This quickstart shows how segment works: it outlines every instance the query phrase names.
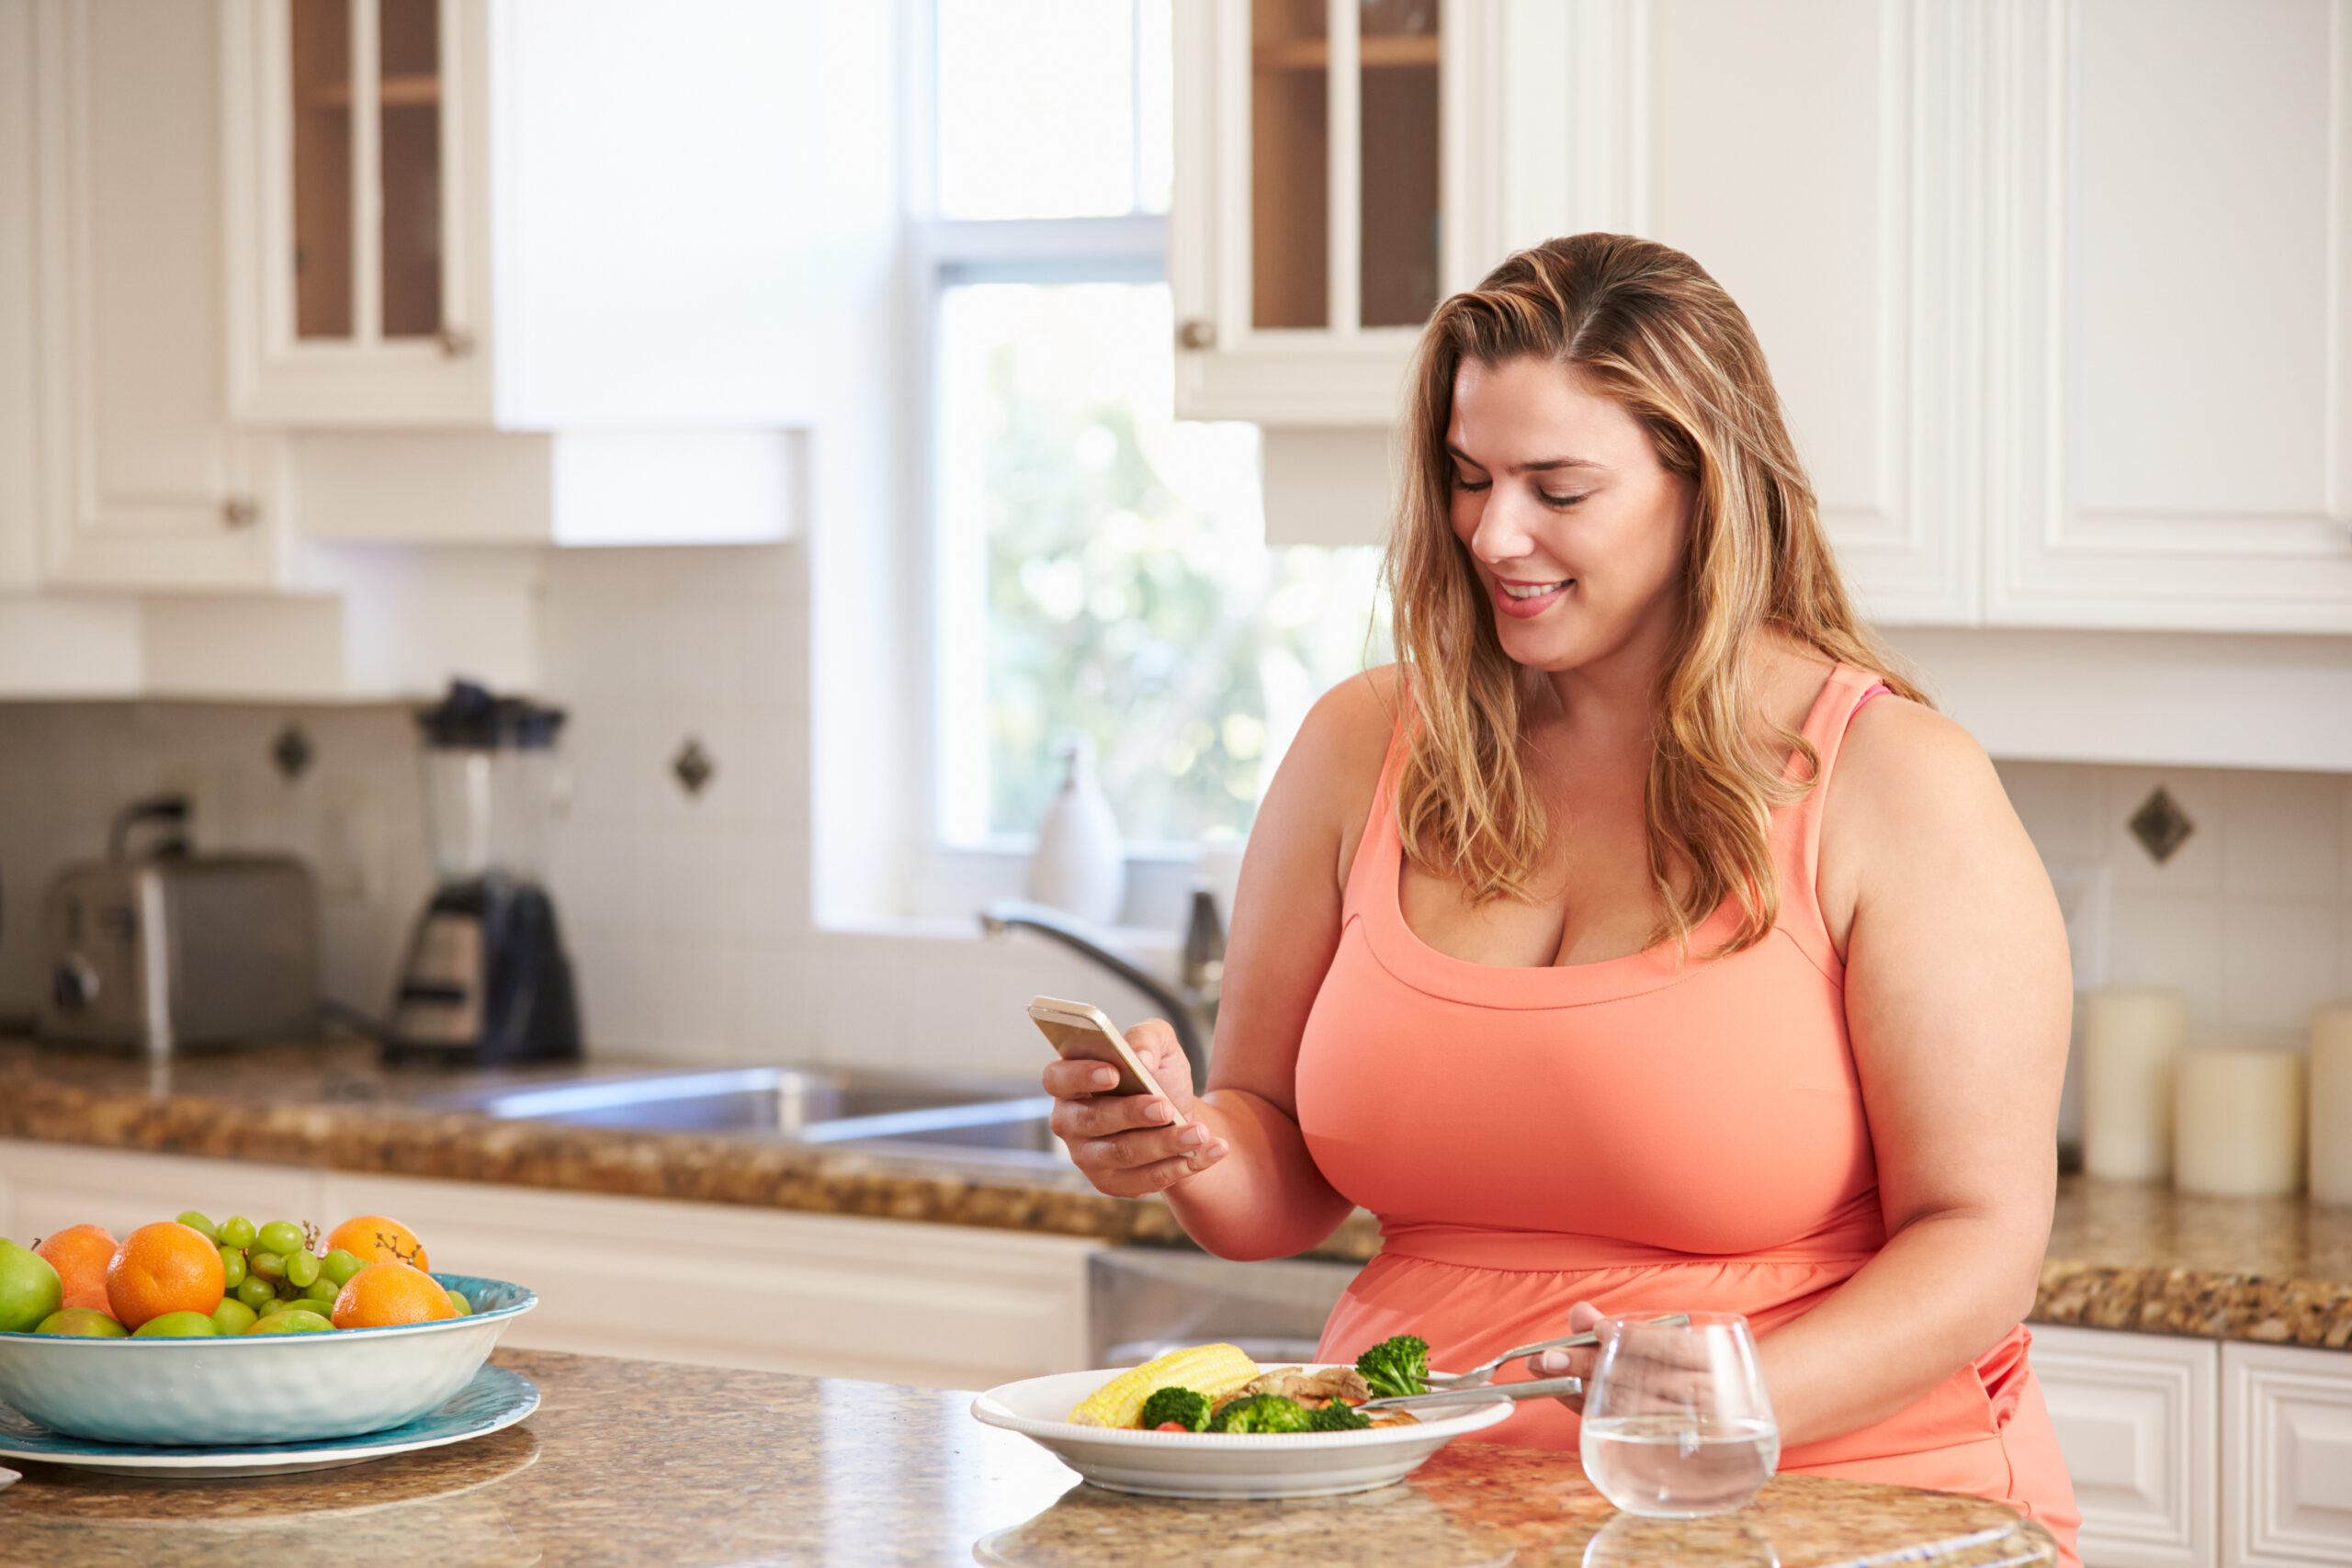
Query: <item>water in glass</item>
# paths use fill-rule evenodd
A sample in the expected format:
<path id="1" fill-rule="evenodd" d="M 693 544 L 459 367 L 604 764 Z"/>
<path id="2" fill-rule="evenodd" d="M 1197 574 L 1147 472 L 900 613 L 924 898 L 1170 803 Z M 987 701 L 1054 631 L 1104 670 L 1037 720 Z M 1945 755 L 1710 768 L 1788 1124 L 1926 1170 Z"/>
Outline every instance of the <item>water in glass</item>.
<path id="1" fill-rule="evenodd" d="M 1751 1499 L 1775 1471 L 1780 1438 L 1747 1324 L 1737 1314 L 1693 1314 L 1688 1325 L 1614 1319 L 1600 1325 L 1601 1352 L 1589 1384 L 1579 1450 L 1584 1468 L 1594 1485 L 1621 1510 L 1651 1517 L 1687 1517 L 1736 1510 Z"/>

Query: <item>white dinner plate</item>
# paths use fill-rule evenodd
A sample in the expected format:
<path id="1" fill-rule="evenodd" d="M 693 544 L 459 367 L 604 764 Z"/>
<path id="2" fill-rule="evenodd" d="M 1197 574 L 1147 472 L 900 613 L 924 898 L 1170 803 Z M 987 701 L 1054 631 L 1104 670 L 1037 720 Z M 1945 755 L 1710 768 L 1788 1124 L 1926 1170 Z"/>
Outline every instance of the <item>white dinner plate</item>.
<path id="1" fill-rule="evenodd" d="M 1273 1498 L 1316 1496 L 1366 1491 L 1397 1482 L 1452 1439 L 1503 1421 L 1513 1408 L 1506 1399 L 1420 1416 L 1417 1423 L 1334 1433 L 1248 1434 L 1170 1433 L 1081 1426 L 1066 1419 L 1073 1407 L 1126 1368 L 1053 1374 L 1001 1385 L 977 1396 L 970 1409 L 978 1421 L 1019 1433 L 1040 1444 L 1093 1484 L 1120 1492 L 1190 1498 Z"/>

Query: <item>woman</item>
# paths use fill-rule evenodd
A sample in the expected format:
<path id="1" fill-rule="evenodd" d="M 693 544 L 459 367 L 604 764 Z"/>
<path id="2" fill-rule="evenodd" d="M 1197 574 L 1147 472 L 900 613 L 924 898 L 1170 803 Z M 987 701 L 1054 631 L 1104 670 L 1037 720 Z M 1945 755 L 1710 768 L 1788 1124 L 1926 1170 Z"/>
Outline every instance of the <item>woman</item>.
<path id="1" fill-rule="evenodd" d="M 1340 1360 L 1397 1331 L 1426 1336 L 1434 1366 L 1464 1366 L 1604 1315 L 1724 1309 L 1752 1320 L 1783 1437 L 1782 1469 L 1971 1492 L 2011 1502 L 2071 1544 L 2077 1516 L 2021 1328 L 2048 1233 L 2071 986 L 2063 927 L 2048 882 L 1983 752 L 1897 672 L 1849 605 L 1753 333 L 1737 307 L 1690 257 L 1641 239 L 1587 233 L 1522 253 L 1435 313 L 1418 357 L 1402 508 L 1389 551 L 1399 662 L 1329 693 L 1302 728 L 1261 807 L 1239 886 L 1207 1093 L 1193 1101 L 1170 1030 L 1155 1021 L 1131 1032 L 1173 1103 L 1094 1096 L 1108 1070 L 1075 1061 L 1048 1067 L 1054 1128 L 1102 1191 L 1164 1194 L 1193 1237 L 1226 1258 L 1289 1256 L 1318 1242 L 1358 1203 L 1380 1216 L 1385 1242 L 1328 1324 L 1320 1353 Z M 1573 1448 L 1576 1413 L 1532 1403 L 1494 1431 L 1500 1441 Z M 1589 1355 L 1532 1369 L 1581 1371 Z"/>

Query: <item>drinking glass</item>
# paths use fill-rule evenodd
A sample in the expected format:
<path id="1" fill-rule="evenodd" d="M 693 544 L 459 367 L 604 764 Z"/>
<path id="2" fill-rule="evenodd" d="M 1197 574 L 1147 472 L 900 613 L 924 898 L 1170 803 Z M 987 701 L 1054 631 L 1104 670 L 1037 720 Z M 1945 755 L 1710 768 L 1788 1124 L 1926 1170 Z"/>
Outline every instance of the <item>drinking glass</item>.
<path id="1" fill-rule="evenodd" d="M 1774 1472 L 1780 1448 L 1778 1429 L 1747 1320 L 1736 1314 L 1692 1313 L 1686 1325 L 1613 1318 L 1600 1325 L 1600 1356 L 1587 1386 L 1579 1450 L 1584 1471 L 1595 1485 L 1618 1509 L 1652 1517 L 1691 1517 L 1736 1510 L 1749 1501 Z"/>

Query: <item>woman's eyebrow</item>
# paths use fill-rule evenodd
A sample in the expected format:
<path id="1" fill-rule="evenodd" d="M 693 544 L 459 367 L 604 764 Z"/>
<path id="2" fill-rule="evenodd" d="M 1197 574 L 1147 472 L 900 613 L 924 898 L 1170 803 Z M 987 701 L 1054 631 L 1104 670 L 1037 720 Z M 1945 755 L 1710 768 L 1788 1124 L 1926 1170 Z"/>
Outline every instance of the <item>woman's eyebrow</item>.
<path id="1" fill-rule="evenodd" d="M 1608 466 L 1595 459 L 1574 457 L 1559 457 L 1511 466 L 1510 472 L 1539 472 L 1575 468 L 1605 469 Z M 1474 468 L 1486 467 L 1458 446 L 1448 442 L 1446 449 L 1452 457 Z"/>

